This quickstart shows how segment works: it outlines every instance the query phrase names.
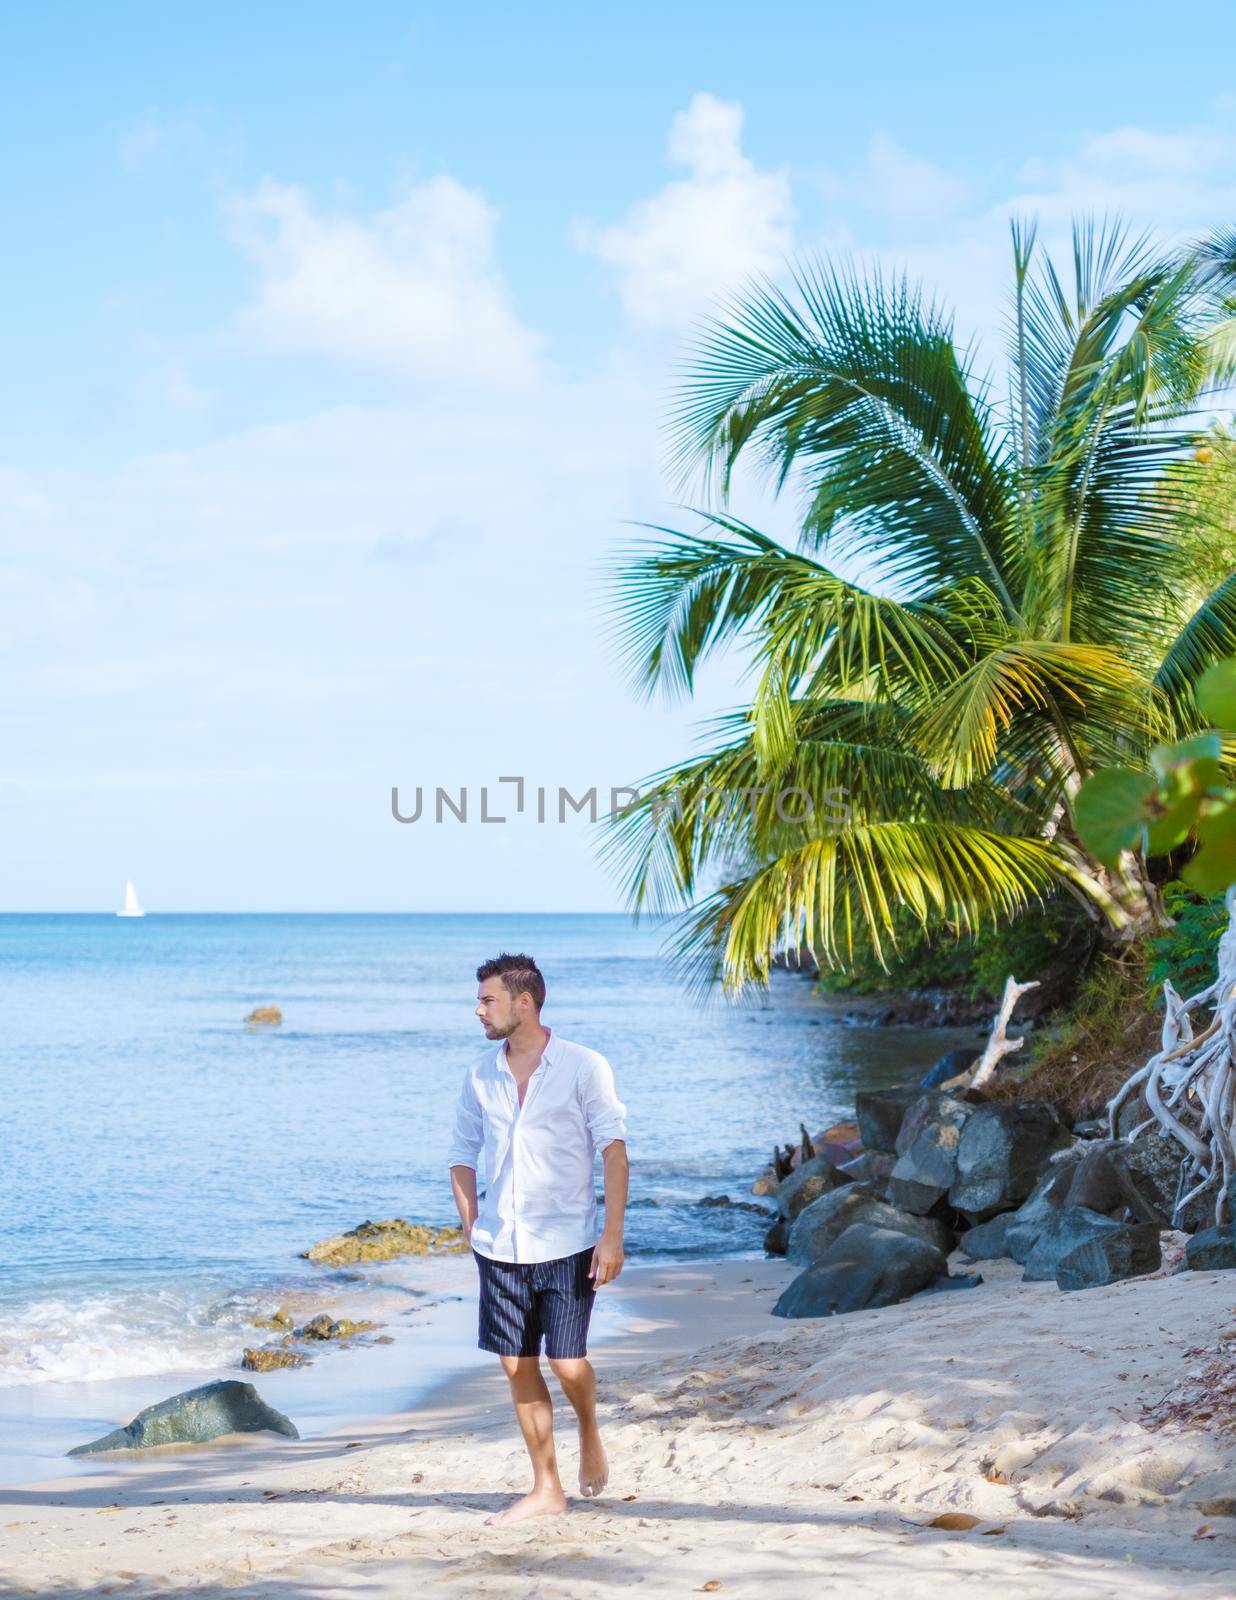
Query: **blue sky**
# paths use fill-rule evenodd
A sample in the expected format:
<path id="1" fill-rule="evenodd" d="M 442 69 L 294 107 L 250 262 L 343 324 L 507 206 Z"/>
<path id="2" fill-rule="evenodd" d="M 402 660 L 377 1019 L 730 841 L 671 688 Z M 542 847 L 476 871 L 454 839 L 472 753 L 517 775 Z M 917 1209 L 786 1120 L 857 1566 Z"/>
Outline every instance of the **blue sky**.
<path id="1" fill-rule="evenodd" d="M 687 330 L 721 291 L 806 249 L 906 265 L 959 307 L 959 327 L 996 358 L 1010 210 L 1035 211 L 1057 241 L 1075 209 L 1117 209 L 1173 235 L 1232 218 L 1236 203 L 1236 107 L 1222 50 L 1226 8 L 1195 6 L 1172 28 L 1160 6 L 780 6 L 770 19 L 745 6 L 448 6 L 272 4 L 257 7 L 63 4 L 9 9 L 0 24 L 0 178 L 4 199 L 5 384 L 0 390 L 1 819 L 6 835 L 0 905 L 11 910 L 108 907 L 129 874 L 153 909 L 606 909 L 622 903 L 581 825 L 395 825 L 386 807 L 391 783 L 478 787 L 515 771 L 552 790 L 628 783 L 687 752 L 696 720 L 735 700 L 737 663 L 711 670 L 693 707 L 640 704 L 605 649 L 598 567 L 629 534 L 626 519 L 667 518 L 678 489 L 661 475 L 657 427 Z M 747 507 L 776 532 L 790 515 L 751 492 Z"/>

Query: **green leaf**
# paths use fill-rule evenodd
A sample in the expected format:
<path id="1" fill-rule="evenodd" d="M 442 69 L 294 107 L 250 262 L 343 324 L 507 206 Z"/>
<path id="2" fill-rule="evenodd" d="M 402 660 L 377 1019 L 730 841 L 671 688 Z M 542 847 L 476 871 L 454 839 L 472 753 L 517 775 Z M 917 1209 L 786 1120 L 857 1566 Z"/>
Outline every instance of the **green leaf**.
<path id="1" fill-rule="evenodd" d="M 1114 866 L 1123 850 L 1137 848 L 1143 841 L 1151 801 L 1158 791 L 1152 774 L 1125 767 L 1113 767 L 1096 772 L 1081 785 L 1074 804 L 1075 823 L 1085 843 L 1104 864 Z"/>
<path id="2" fill-rule="evenodd" d="M 1182 872 L 1182 879 L 1199 893 L 1209 895 L 1219 893 L 1236 881 L 1236 805 L 1228 804 L 1210 811 L 1198 824 L 1197 833 L 1200 848 L 1198 853 Z"/>
<path id="3" fill-rule="evenodd" d="M 1176 780 L 1182 792 L 1200 791 L 1210 786 L 1219 777 L 1222 742 L 1217 734 L 1207 733 L 1171 745 L 1161 744 L 1154 746 L 1150 753 L 1150 766 L 1157 776 L 1166 783 L 1171 777 Z"/>
<path id="4" fill-rule="evenodd" d="M 1229 658 L 1215 663 L 1204 672 L 1197 682 L 1195 693 L 1198 704 L 1204 715 L 1217 727 L 1228 730 L 1236 730 L 1236 658 Z"/>
<path id="5" fill-rule="evenodd" d="M 1146 853 L 1150 855 L 1166 854 L 1185 841 L 1198 816 L 1202 798 L 1200 794 L 1189 793 L 1181 796 L 1148 830 L 1146 844 Z"/>

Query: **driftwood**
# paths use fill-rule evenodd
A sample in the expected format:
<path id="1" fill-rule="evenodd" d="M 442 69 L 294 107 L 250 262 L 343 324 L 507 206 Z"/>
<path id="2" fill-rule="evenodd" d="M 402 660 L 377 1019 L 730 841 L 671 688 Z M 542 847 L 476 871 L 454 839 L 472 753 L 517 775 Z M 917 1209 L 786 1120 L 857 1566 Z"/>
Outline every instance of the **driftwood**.
<path id="1" fill-rule="evenodd" d="M 1007 1038 L 1007 1030 L 1015 1005 L 1025 993 L 1038 986 L 1038 979 L 1020 984 L 1011 973 L 1006 980 L 1003 996 L 983 1054 L 975 1065 L 940 1085 L 943 1090 L 961 1087 L 980 1088 L 992 1079 L 1001 1060 L 1007 1055 L 1021 1048 L 1025 1042 L 1024 1037 L 1013 1039 Z"/>
<path id="2" fill-rule="evenodd" d="M 1130 1076 L 1108 1104 L 1110 1133 L 1117 1138 L 1120 1112 L 1136 1091 L 1150 1114 L 1127 1135 L 1129 1143 L 1155 1128 L 1177 1143 L 1181 1151 L 1181 1172 L 1172 1224 L 1178 1225 L 1189 1202 L 1214 1190 L 1216 1224 L 1230 1219 L 1230 1187 L 1236 1168 L 1232 1145 L 1236 1139 L 1236 888 L 1233 884 L 1225 894 L 1228 923 L 1218 945 L 1217 980 L 1186 1000 L 1181 998 L 1169 980 L 1164 981 L 1165 1013 L 1159 1051 L 1137 1072 Z M 1191 1014 L 1206 1005 L 1212 1008 L 1211 1022 L 1195 1036 Z"/>
<path id="3" fill-rule="evenodd" d="M 816 1153 L 815 1148 L 807 1129 L 805 1123 L 800 1123 L 801 1141 L 801 1158 L 803 1162 L 813 1159 Z"/>
<path id="4" fill-rule="evenodd" d="M 1023 1037 L 1015 1039 L 1007 1039 L 1006 1032 L 1013 1011 L 1021 996 L 1039 985 L 1038 979 L 1019 984 L 1011 973 L 1007 979 L 1000 1007 L 985 1049 L 970 1078 L 970 1087 L 980 1088 L 991 1079 L 1004 1056 L 1021 1048 L 1025 1041 Z"/>

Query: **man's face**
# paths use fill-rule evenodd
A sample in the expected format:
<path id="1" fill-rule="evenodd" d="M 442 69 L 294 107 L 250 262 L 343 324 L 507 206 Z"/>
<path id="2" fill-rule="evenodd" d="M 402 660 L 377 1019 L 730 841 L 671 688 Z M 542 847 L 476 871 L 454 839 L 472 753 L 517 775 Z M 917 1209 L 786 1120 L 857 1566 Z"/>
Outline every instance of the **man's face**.
<path id="1" fill-rule="evenodd" d="M 478 988 L 478 999 L 475 1013 L 480 1020 L 488 1039 L 494 1040 L 508 1038 L 514 1031 L 519 1021 L 514 997 L 508 992 L 500 977 L 492 977 L 482 981 Z"/>

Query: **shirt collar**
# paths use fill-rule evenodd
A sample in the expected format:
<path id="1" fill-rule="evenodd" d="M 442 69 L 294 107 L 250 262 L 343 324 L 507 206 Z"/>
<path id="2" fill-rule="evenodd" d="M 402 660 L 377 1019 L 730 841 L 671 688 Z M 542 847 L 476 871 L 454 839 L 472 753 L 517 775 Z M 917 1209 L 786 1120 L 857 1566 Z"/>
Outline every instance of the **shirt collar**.
<path id="1" fill-rule="evenodd" d="M 552 1064 L 558 1057 L 559 1043 L 550 1025 L 544 1025 L 549 1036 L 544 1047 L 538 1069 L 543 1064 Z M 503 1039 L 497 1047 L 496 1062 L 504 1070 L 510 1072 L 507 1040 Z"/>

